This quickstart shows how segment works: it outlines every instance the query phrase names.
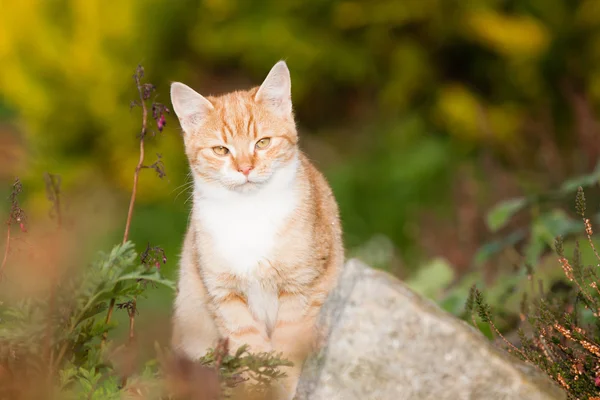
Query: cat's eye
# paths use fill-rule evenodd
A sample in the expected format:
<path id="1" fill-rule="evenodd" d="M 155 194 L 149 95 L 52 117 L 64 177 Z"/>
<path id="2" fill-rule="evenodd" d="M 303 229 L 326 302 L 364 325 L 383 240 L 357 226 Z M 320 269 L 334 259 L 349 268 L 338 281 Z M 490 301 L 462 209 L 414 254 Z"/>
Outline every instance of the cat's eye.
<path id="1" fill-rule="evenodd" d="M 261 138 L 256 144 L 256 148 L 259 149 L 264 149 L 269 146 L 270 142 L 271 142 L 271 138 Z"/>
<path id="2" fill-rule="evenodd" d="M 214 153 L 220 156 L 223 156 L 228 154 L 229 152 L 228 148 L 227 148 L 223 146 L 216 146 L 211 149 L 215 152 Z"/>

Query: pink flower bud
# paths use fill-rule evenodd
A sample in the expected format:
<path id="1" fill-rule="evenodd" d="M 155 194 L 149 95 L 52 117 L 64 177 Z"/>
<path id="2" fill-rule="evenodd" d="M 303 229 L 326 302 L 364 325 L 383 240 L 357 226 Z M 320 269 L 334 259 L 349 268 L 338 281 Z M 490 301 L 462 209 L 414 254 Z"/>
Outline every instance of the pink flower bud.
<path id="1" fill-rule="evenodd" d="M 159 131 L 162 132 L 163 129 L 166 124 L 166 120 L 163 113 L 161 115 L 157 122 L 157 126 Z"/>

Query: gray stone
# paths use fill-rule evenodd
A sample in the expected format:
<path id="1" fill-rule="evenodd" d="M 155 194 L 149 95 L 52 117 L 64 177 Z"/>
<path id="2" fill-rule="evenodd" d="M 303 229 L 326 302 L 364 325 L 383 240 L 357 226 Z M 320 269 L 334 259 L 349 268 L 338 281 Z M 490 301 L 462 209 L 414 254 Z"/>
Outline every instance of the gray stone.
<path id="1" fill-rule="evenodd" d="M 371 400 L 434 399 L 438 400 L 491 399 L 566 399 L 566 394 L 534 367 L 524 363 L 494 345 L 474 328 L 442 310 L 436 305 L 413 292 L 401 282 L 384 272 L 374 270 L 355 260 L 350 260 L 343 271 L 337 290 L 333 292 L 323 309 L 322 318 L 325 345 L 320 352 L 309 359 L 304 367 L 296 398 L 300 400 Z"/>

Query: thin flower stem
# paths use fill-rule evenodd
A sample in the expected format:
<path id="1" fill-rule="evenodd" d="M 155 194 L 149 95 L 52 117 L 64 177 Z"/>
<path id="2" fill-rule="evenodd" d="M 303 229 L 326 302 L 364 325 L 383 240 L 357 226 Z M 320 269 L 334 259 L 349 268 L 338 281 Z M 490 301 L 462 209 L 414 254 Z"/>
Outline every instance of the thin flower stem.
<path id="1" fill-rule="evenodd" d="M 134 177 L 133 187 L 129 207 L 125 229 L 123 240 L 123 244 L 128 241 L 131 222 L 136 198 L 139 175 L 140 172 L 143 167 L 145 151 L 144 148 L 144 137 L 146 129 L 146 124 L 147 112 L 145 103 L 142 103 L 144 119 L 141 139 L 140 140 L 140 156 L 138 164 L 135 170 Z"/>
<path id="2" fill-rule="evenodd" d="M 600 261 L 600 256 L 593 242 L 592 237 L 593 231 L 592 229 L 590 220 L 586 218 L 583 218 L 584 223 L 586 231 L 586 236 L 589 244 L 593 251 L 596 258 Z"/>
<path id="3" fill-rule="evenodd" d="M 0 280 L 2 280 L 3 275 L 6 263 L 7 263 L 8 255 L 10 250 L 10 246 L 11 234 L 10 236 L 11 230 L 11 226 L 8 222 L 5 249 L 2 263 L 0 266 Z"/>
<path id="4" fill-rule="evenodd" d="M 132 192 L 130 200 L 124 234 L 122 244 L 126 243 L 129 237 L 130 228 L 132 219 L 137 192 L 140 171 L 144 168 L 144 160 L 145 154 L 144 141 L 147 131 L 147 123 L 148 111 L 139 72 L 137 70 L 134 76 L 140 99 L 140 104 L 142 108 L 142 126 L 140 134 L 140 145 L 139 149 L 140 155 L 138 163 L 135 169 Z M 116 300 L 115 298 L 111 298 L 105 322 L 105 324 L 110 323 L 114 309 Z M 101 343 L 101 347 L 105 344 L 107 337 L 107 332 L 105 331 L 102 337 Z M 134 324 L 130 322 L 130 338 L 133 333 L 132 331 Z"/>
<path id="5" fill-rule="evenodd" d="M 51 378 L 53 375 L 52 360 L 53 356 L 52 349 L 53 321 L 56 305 L 56 278 L 53 265 L 51 265 L 51 281 L 49 298 L 48 317 L 47 315 L 46 329 L 43 346 L 43 354 L 44 358 L 48 360 L 48 364 L 50 367 L 48 371 L 48 378 Z"/>
<path id="6" fill-rule="evenodd" d="M 68 346 L 68 342 L 69 341 L 65 340 L 59 351 L 58 355 L 56 358 L 55 364 L 53 369 L 57 370 L 59 367 L 63 357 L 64 357 L 65 354 Z"/>
<path id="7" fill-rule="evenodd" d="M 515 346 L 509 341 L 505 337 L 498 329 L 494 323 L 490 318 L 489 320 L 489 324 L 490 326 L 499 337 L 514 351 L 520 354 L 524 359 L 532 364 L 534 364 L 529 358 L 523 351 Z"/>
<path id="8" fill-rule="evenodd" d="M 137 302 L 135 298 L 132 302 L 131 308 L 128 310 L 129 318 L 129 342 L 130 346 L 134 341 L 135 339 L 134 330 L 135 320 L 135 316 L 137 308 Z"/>
<path id="9" fill-rule="evenodd" d="M 135 298 L 127 308 L 129 319 L 129 329 L 128 346 L 131 347 L 135 340 L 135 329 L 134 331 L 135 323 L 135 316 L 137 308 L 137 302 Z M 122 377 L 121 382 L 121 386 L 124 387 L 127 385 L 128 377 L 129 376 L 126 372 Z"/>
<path id="10" fill-rule="evenodd" d="M 107 325 L 110 321 L 111 320 L 115 305 L 116 301 L 116 299 L 115 298 L 111 298 L 105 321 L 105 325 Z M 101 346 L 102 348 L 107 339 L 107 331 L 105 331 L 102 336 L 101 342 Z"/>
<path id="11" fill-rule="evenodd" d="M 18 223 L 22 232 L 26 232 L 25 225 L 25 214 L 23 210 L 19 205 L 17 197 L 22 191 L 22 185 L 18 177 L 16 178 L 14 183 L 12 186 L 12 191 L 9 198 L 10 198 L 11 206 L 8 218 L 6 222 L 7 230 L 5 248 L 3 259 L 0 265 L 0 280 L 2 280 L 2 276 L 7 262 L 11 244 L 11 228 L 13 223 Z"/>

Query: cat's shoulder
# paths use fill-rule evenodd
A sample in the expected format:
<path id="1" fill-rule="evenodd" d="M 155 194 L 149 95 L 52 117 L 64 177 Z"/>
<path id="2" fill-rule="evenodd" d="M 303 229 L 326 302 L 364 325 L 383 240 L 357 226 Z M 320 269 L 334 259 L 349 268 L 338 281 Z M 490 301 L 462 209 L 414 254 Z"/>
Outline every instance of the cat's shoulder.
<path id="1" fill-rule="evenodd" d="M 326 188 L 330 190 L 330 186 L 325 176 L 319 169 L 317 166 L 304 152 L 300 151 L 299 161 L 302 169 L 306 175 L 309 181 L 313 185 L 317 185 L 321 187 Z"/>

